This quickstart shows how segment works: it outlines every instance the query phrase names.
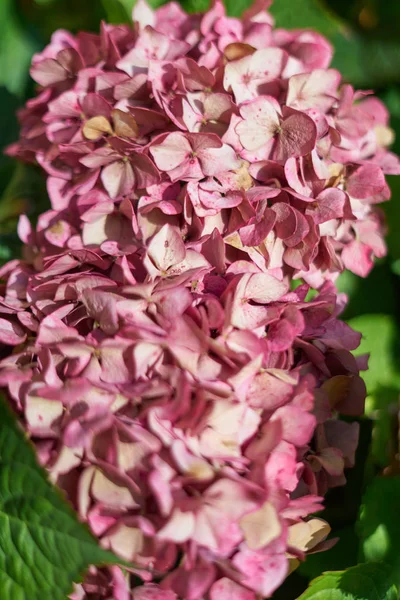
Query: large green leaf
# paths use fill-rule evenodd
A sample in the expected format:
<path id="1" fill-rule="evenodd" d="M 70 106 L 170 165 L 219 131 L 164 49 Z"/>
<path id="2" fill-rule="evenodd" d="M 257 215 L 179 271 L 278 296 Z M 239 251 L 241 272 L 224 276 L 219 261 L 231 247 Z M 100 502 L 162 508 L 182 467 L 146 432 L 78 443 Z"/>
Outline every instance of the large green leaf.
<path id="1" fill-rule="evenodd" d="M 362 564 L 351 568 L 345 571 L 333 571 L 324 573 L 323 575 L 312 581 L 308 589 L 302 594 L 298 600 L 397 600 L 398 596 L 397 589 L 391 578 L 391 568 L 383 563 L 371 563 L 369 564 Z"/>
<path id="2" fill-rule="evenodd" d="M 134 3 L 132 0 L 101 0 L 104 9 L 107 17 L 107 21 L 113 24 L 130 23 L 132 20 L 131 16 L 132 10 Z"/>
<path id="3" fill-rule="evenodd" d="M 361 540 L 361 555 L 363 560 L 378 561 L 383 560 L 391 565 L 396 582 L 400 587 L 400 521 L 399 517 L 400 497 L 400 476 L 393 477 L 377 477 L 368 487 L 363 499 L 358 525 L 358 530 Z"/>
<path id="4" fill-rule="evenodd" d="M 398 359 L 400 355 L 398 351 L 399 335 L 398 327 L 394 316 L 386 314 L 365 314 L 349 320 L 349 324 L 363 335 L 360 346 L 355 353 L 360 354 L 369 353 L 369 367 L 367 371 L 362 372 L 367 388 L 366 414 L 373 419 L 373 431 L 370 455 L 371 461 L 383 468 L 390 462 L 392 457 L 396 452 L 396 415 L 398 408 L 398 398 L 400 390 L 400 368 Z"/>
<path id="5" fill-rule="evenodd" d="M 354 329 L 362 333 L 362 340 L 360 345 L 355 354 L 357 355 L 370 353 L 369 364 L 369 369 L 362 374 L 367 386 L 368 394 L 372 394 L 382 387 L 400 389 L 400 370 L 397 358 L 398 328 L 394 318 L 390 315 L 380 314 L 367 314 L 353 318 L 348 321 L 349 325 Z"/>
<path id="6" fill-rule="evenodd" d="M 13 0 L 1 0 L 0 5 L 0 85 L 4 85 L 9 92 L 23 96 L 29 77 L 29 66 L 32 54 L 38 47 L 30 32 L 22 27 L 18 19 L 18 14 L 15 6 Z"/>
<path id="7" fill-rule="evenodd" d="M 0 405 L 0 598 L 6 600 L 64 600 L 71 591 L 73 582 L 78 580 L 89 564 L 103 564 L 116 562 L 116 558 L 110 553 L 100 548 L 95 539 L 84 525 L 79 523 L 72 509 L 57 490 L 48 481 L 44 471 L 36 462 L 34 451 L 2 399 Z"/>

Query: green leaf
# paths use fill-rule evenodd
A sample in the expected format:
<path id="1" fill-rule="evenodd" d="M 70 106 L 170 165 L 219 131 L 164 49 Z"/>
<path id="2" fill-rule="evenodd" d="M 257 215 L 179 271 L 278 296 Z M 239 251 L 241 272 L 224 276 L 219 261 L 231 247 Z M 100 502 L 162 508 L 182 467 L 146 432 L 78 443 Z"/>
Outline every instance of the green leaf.
<path id="1" fill-rule="evenodd" d="M 132 0 L 102 0 L 102 4 L 104 9 L 107 16 L 107 21 L 112 24 L 131 23 L 132 19 L 132 11 L 134 3 Z"/>
<path id="2" fill-rule="evenodd" d="M 38 49 L 36 42 L 31 36 L 28 31 L 24 30 L 18 20 L 18 14 L 15 6 L 13 0 L 1 0 L 0 5 L 0 85 L 4 85 L 9 92 L 22 96 L 25 90 L 29 77 L 29 67 L 32 54 Z"/>
<path id="3" fill-rule="evenodd" d="M 373 432 L 370 453 L 370 465 L 374 464 L 383 468 L 389 463 L 396 452 L 395 425 L 400 387 L 400 370 L 398 358 L 399 354 L 398 350 L 399 336 L 397 324 L 394 315 L 372 314 L 365 314 L 349 320 L 348 322 L 355 330 L 360 331 L 363 335 L 360 347 L 356 350 L 355 355 L 369 353 L 369 369 L 361 374 L 367 386 L 366 414 L 371 417 L 373 425 Z"/>
<path id="4" fill-rule="evenodd" d="M 383 560 L 392 566 L 392 569 L 396 583 L 400 587 L 400 521 L 399 517 L 400 497 L 400 476 L 393 477 L 377 477 L 368 487 L 364 496 L 358 523 L 358 531 L 361 541 L 361 552 L 362 560 L 373 561 Z"/>
<path id="5" fill-rule="evenodd" d="M 361 332 L 363 337 L 359 347 L 355 352 L 356 355 L 370 353 L 369 364 L 369 369 L 365 372 L 362 375 L 366 384 L 368 393 L 372 394 L 382 387 L 400 389 L 400 369 L 396 358 L 398 338 L 398 329 L 394 317 L 390 315 L 380 314 L 367 314 L 350 319 L 348 322 L 351 327 L 357 331 Z"/>
<path id="6" fill-rule="evenodd" d="M 391 568 L 382 563 L 371 563 L 356 566 L 344 571 L 337 571 L 325 572 L 323 575 L 312 581 L 308 589 L 300 596 L 298 600 L 397 600 L 398 596 L 397 588 L 391 579 Z"/>
<path id="7" fill-rule="evenodd" d="M 74 512 L 61 495 L 48 481 L 44 470 L 37 465 L 34 451 L 3 400 L 0 400 L 0 407 L 0 598 L 10 600 L 63 600 L 72 591 L 72 583 L 78 581 L 89 564 L 109 564 L 118 562 L 115 556 L 99 547 L 95 539 L 84 525 L 79 523 Z"/>
<path id="8" fill-rule="evenodd" d="M 209 0 L 180 0 L 179 4 L 188 12 L 193 13 L 204 12 L 208 10 L 210 4 Z M 164 1 L 156 0 L 152 2 L 152 6 L 156 7 L 161 5 L 165 3 Z M 226 5 L 229 14 L 235 15 L 229 12 L 229 1 L 233 2 L 235 0 L 227 0 Z M 241 0 L 238 1 L 241 2 Z"/>

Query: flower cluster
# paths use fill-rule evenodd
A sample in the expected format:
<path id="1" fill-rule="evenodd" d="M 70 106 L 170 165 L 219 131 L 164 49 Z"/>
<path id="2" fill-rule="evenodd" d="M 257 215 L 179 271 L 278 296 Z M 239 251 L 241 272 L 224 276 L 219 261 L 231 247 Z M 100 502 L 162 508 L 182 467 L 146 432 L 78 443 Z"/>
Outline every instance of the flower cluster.
<path id="1" fill-rule="evenodd" d="M 174 2 L 153 12 L 142 0 L 134 8 L 134 27 L 103 25 L 99 36 L 82 32 L 75 37 L 64 31 L 55 32 L 50 45 L 33 59 L 31 75 L 38 84 L 38 95 L 19 113 L 22 139 L 7 150 L 11 155 L 39 163 L 48 175 L 47 182 L 52 210 L 41 216 L 36 239 L 31 242 L 40 256 L 82 247 L 97 248 L 109 255 L 130 254 L 143 244 L 166 222 L 178 226 L 187 246 L 204 254 L 209 237 L 215 229 L 222 238 L 221 248 L 230 263 L 240 259 L 253 262 L 259 269 L 274 271 L 280 277 L 303 278 L 315 288 L 335 276 L 345 267 L 364 277 L 371 270 L 373 258 L 385 255 L 382 218 L 374 205 L 389 198 L 390 192 L 384 174 L 400 173 L 400 160 L 386 149 L 393 139 L 385 106 L 368 92 L 355 92 L 350 85 L 342 84 L 340 73 L 329 67 L 332 50 L 326 40 L 314 32 L 276 30 L 261 0 L 246 12 L 241 20 L 227 17 L 222 4 L 217 0 L 205 15 L 188 15 Z"/>
<path id="2" fill-rule="evenodd" d="M 39 85 L 38 95 L 20 112 L 21 138 L 8 153 L 39 164 L 45 172 L 52 209 L 40 215 L 36 228 L 22 215 L 18 229 L 24 245 L 24 260 L 7 263 L 0 271 L 0 379 L 37 448 L 38 458 L 103 545 L 133 564 L 131 569 L 92 570 L 71 597 L 75 600 L 253 600 L 270 596 L 305 555 L 329 547 L 329 524 L 314 516 L 327 489 L 345 483 L 344 468 L 353 466 L 359 426 L 337 417 L 362 415 L 365 389 L 360 373 L 367 361 L 351 356 L 361 337 L 338 318 L 345 302 L 332 283 L 344 266 L 366 276 L 375 257 L 384 255 L 383 222 L 374 204 L 390 198 L 384 173 L 400 173 L 400 160 L 386 149 L 391 141 L 387 110 L 376 98 L 340 84 L 340 74 L 329 67 L 332 51 L 326 40 L 314 32 L 276 30 L 263 2 L 257 2 L 240 20 L 227 17 L 219 1 L 204 15 L 186 15 L 175 2 L 153 11 L 140 0 L 134 10 L 134 27 L 102 25 L 101 34 L 55 32 L 50 45 L 33 59 L 31 75 Z"/>
<path id="3" fill-rule="evenodd" d="M 0 363 L 0 385 L 6 386 L 36 444 L 39 458 L 104 545 L 135 565 L 133 571 L 145 581 L 161 580 L 158 598 L 213 599 L 234 594 L 242 600 L 269 596 L 287 575 L 291 563 L 309 551 L 321 549 L 329 528 L 321 519 L 303 520 L 321 507 L 321 496 L 328 487 L 344 483 L 343 469 L 353 464 L 359 425 L 334 419 L 336 414 L 355 415 L 363 413 L 364 387 L 358 372 L 360 366 L 348 350 L 358 347 L 360 336 L 335 317 L 340 307 L 331 281 L 326 283 L 315 298 L 305 302 L 306 283 L 290 293 L 286 283 L 244 261 L 234 263 L 225 276 L 226 287 L 220 296 L 206 286 L 214 267 L 194 251 L 186 250 L 177 229 L 167 224 L 152 238 L 142 264 L 147 273 L 142 283 L 135 280 L 124 256 L 97 267 L 80 256 L 51 257 L 40 272 L 12 265 L 5 290 L 0 333 L 2 341 L 17 348 Z M 142 598 L 144 591 L 138 588 L 132 598 Z M 117 600 L 128 597 L 114 592 Z"/>

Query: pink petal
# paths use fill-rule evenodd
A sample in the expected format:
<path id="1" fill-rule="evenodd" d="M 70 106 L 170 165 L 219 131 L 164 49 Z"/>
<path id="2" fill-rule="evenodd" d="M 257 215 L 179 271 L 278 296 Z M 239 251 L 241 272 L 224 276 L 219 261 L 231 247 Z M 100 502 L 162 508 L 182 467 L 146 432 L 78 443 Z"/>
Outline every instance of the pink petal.
<path id="1" fill-rule="evenodd" d="M 137 505 L 128 489 L 119 483 L 116 483 L 99 469 L 95 469 L 91 490 L 93 497 L 104 505 L 110 507 L 114 507 L 120 509 L 131 509 L 137 507 Z"/>
<path id="2" fill-rule="evenodd" d="M 32 78 L 43 87 L 49 86 L 64 81 L 68 76 L 67 72 L 59 62 L 53 59 L 46 59 L 32 66 L 30 72 Z"/>
<path id="3" fill-rule="evenodd" d="M 25 403 L 25 416 L 30 433 L 39 437 L 56 437 L 56 430 L 54 427 L 54 423 L 62 416 L 64 409 L 62 402 L 55 400 L 48 400 L 40 397 L 32 396 L 27 396 Z"/>
<path id="4" fill-rule="evenodd" d="M 235 127 L 241 143 L 247 150 L 253 151 L 260 148 L 276 135 L 279 129 L 280 125 L 278 113 L 279 107 L 275 100 L 268 97 L 260 97 L 242 105 L 240 111 L 243 120 Z"/>
<path id="5" fill-rule="evenodd" d="M 95 169 L 102 166 L 108 165 L 116 161 L 121 157 L 111 148 L 105 147 L 104 148 L 100 148 L 89 154 L 80 159 L 81 164 L 91 169 Z"/>
<path id="6" fill-rule="evenodd" d="M 376 165 L 362 165 L 354 171 L 347 180 L 346 185 L 346 189 L 350 196 L 360 199 L 366 199 L 382 192 L 385 186 L 385 177 L 381 168 Z"/>
<path id="7" fill-rule="evenodd" d="M 277 143 L 273 153 L 274 160 L 284 161 L 291 157 L 303 156 L 311 152 L 315 146 L 317 135 L 317 129 L 313 120 L 302 112 L 294 111 L 282 121 Z"/>
<path id="8" fill-rule="evenodd" d="M 138 0 L 135 4 L 132 13 L 132 20 L 140 25 L 141 28 L 145 28 L 148 25 L 152 27 L 156 25 L 156 19 L 154 11 L 150 7 L 144 0 Z"/>
<path id="9" fill-rule="evenodd" d="M 177 600 L 177 595 L 171 590 L 165 590 L 161 588 L 155 584 L 148 584 L 137 587 L 135 587 L 133 591 L 133 600 Z"/>
<path id="10" fill-rule="evenodd" d="M 81 102 L 82 109 L 87 119 L 98 116 L 103 116 L 108 119 L 110 118 L 112 106 L 99 94 L 93 93 L 86 94 Z"/>
<path id="11" fill-rule="evenodd" d="M 19 218 L 17 231 L 19 237 L 25 244 L 32 243 L 32 227 L 30 222 L 27 216 L 22 213 Z"/>
<path id="12" fill-rule="evenodd" d="M 23 328 L 19 325 L 8 320 L 0 318 L 0 342 L 7 345 L 16 346 L 24 342 L 27 336 L 26 335 Z"/>
<path id="13" fill-rule="evenodd" d="M 264 304 L 279 300 L 286 292 L 288 288 L 287 284 L 280 281 L 274 277 L 266 273 L 261 273 L 250 275 L 245 289 L 245 297 L 250 299 L 255 302 Z"/>
<path id="14" fill-rule="evenodd" d="M 248 404 L 254 408 L 261 408 L 269 411 L 274 410 L 288 402 L 293 394 L 293 384 L 283 378 L 276 377 L 271 373 L 265 371 L 255 376 L 251 384 L 248 393 Z"/>
<path id="15" fill-rule="evenodd" d="M 160 178 L 158 171 L 156 167 L 149 157 L 143 154 L 135 153 L 131 156 L 132 160 L 131 164 L 134 169 L 134 173 L 136 180 L 136 187 L 140 189 L 149 187 L 158 183 Z"/>
<path id="16" fill-rule="evenodd" d="M 343 218 L 344 214 L 344 209 L 346 201 L 346 193 L 336 188 L 327 188 L 319 194 L 316 200 L 316 209 L 308 211 L 317 225 L 333 219 Z"/>
<path id="17" fill-rule="evenodd" d="M 344 248 L 341 255 L 342 260 L 345 267 L 357 275 L 362 277 L 366 277 L 373 267 L 373 262 L 372 258 L 373 254 L 372 249 L 356 240 L 347 244 Z"/>
<path id="18" fill-rule="evenodd" d="M 316 420 L 313 415 L 296 406 L 284 406 L 276 410 L 272 417 L 272 420 L 281 420 L 283 427 L 282 435 L 283 439 L 298 446 L 303 446 L 309 442 L 316 426 Z"/>
<path id="19" fill-rule="evenodd" d="M 276 216 L 275 212 L 268 208 L 266 208 L 260 220 L 251 225 L 243 227 L 239 230 L 240 238 L 244 246 L 258 246 L 264 241 L 270 232 L 272 230 L 276 220 Z"/>
<path id="20" fill-rule="evenodd" d="M 192 151 L 191 145 L 184 134 L 176 132 L 165 135 L 160 143 L 155 143 L 150 148 L 150 152 L 158 168 L 163 171 L 169 171 L 174 169 L 183 163 L 188 157 Z"/>
<path id="21" fill-rule="evenodd" d="M 227 577 L 225 577 L 215 582 L 212 586 L 209 593 L 210 597 L 210 600 L 257 600 L 256 596 L 254 592 L 241 586 Z"/>
<path id="22" fill-rule="evenodd" d="M 315 109 L 325 112 L 330 109 L 336 99 L 337 94 L 337 90 L 341 77 L 340 73 L 333 69 L 316 69 L 310 73 L 295 75 L 289 79 L 288 92 L 286 103 L 287 105 L 300 110 Z"/>
<path id="23" fill-rule="evenodd" d="M 132 167 L 129 162 L 121 161 L 116 161 L 103 168 L 101 175 L 101 179 L 106 190 L 110 197 L 114 199 L 120 196 L 129 194 L 132 190 L 135 184 L 135 175 Z"/>
<path id="24" fill-rule="evenodd" d="M 161 229 L 152 239 L 148 247 L 148 255 L 159 270 L 165 272 L 171 267 L 178 264 L 184 259 L 186 254 L 185 247 L 178 229 L 166 223 Z"/>
<path id="25" fill-rule="evenodd" d="M 244 549 L 234 556 L 233 562 L 237 569 L 243 573 L 241 580 L 245 584 L 263 597 L 270 597 L 273 592 L 277 589 L 286 577 L 288 570 L 288 560 L 283 552 L 276 554 L 265 552 L 256 552 L 248 549 Z"/>
<path id="26" fill-rule="evenodd" d="M 224 144 L 219 148 L 205 148 L 198 152 L 199 159 L 203 172 L 205 176 L 216 176 L 220 173 L 230 170 L 238 169 L 240 166 L 240 162 L 234 150 L 226 144 Z"/>
<path id="27" fill-rule="evenodd" d="M 193 536 L 195 524 L 195 518 L 193 513 L 188 511 L 184 512 L 176 508 L 173 513 L 167 524 L 158 531 L 157 537 L 162 540 L 174 541 L 176 543 L 181 543 L 187 541 Z"/>

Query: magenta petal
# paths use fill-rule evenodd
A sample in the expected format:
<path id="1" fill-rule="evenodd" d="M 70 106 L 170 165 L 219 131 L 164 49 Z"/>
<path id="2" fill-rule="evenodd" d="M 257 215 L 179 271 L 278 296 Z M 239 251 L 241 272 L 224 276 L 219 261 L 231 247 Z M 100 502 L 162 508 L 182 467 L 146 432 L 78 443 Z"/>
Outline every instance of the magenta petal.
<path id="1" fill-rule="evenodd" d="M 177 595 L 171 590 L 165 590 L 161 588 L 155 584 L 147 584 L 137 587 L 133 591 L 133 600 L 177 600 Z"/>
<path id="2" fill-rule="evenodd" d="M 256 596 L 254 592 L 241 586 L 227 577 L 224 577 L 213 584 L 210 590 L 210 600 L 256 600 Z"/>
<path id="3" fill-rule="evenodd" d="M 259 222 L 243 227 L 238 231 L 242 242 L 246 246 L 258 246 L 264 241 L 270 232 L 272 230 L 276 220 L 276 215 L 274 211 L 266 208 Z"/>
<path id="4" fill-rule="evenodd" d="M 376 165 L 362 165 L 355 170 L 355 171 L 348 179 L 346 187 L 347 192 L 354 198 L 365 199 L 380 193 L 384 188 L 386 183 L 384 175 L 381 168 Z"/>
<path id="5" fill-rule="evenodd" d="M 241 580 L 243 584 L 247 585 L 257 593 L 263 597 L 268 597 L 276 590 L 286 577 L 288 570 L 288 560 L 283 553 L 274 554 L 273 551 L 257 552 L 245 548 L 234 556 L 233 562 L 237 569 L 243 574 Z"/>
<path id="6" fill-rule="evenodd" d="M 371 248 L 358 241 L 354 241 L 344 247 L 341 255 L 344 265 L 347 268 L 354 273 L 362 277 L 366 277 L 372 268 L 373 264 L 372 257 L 373 253 Z"/>

